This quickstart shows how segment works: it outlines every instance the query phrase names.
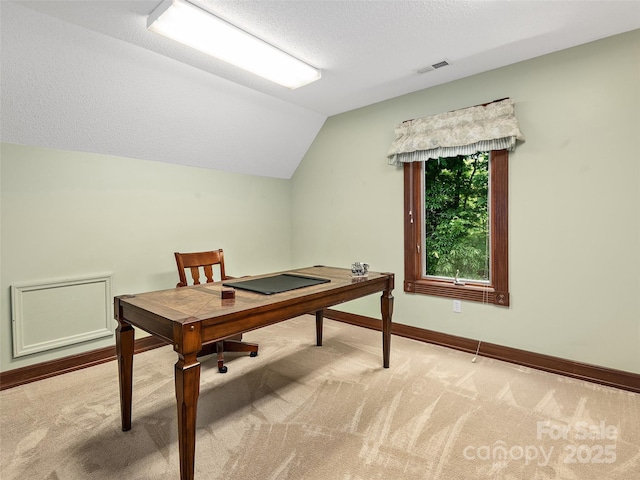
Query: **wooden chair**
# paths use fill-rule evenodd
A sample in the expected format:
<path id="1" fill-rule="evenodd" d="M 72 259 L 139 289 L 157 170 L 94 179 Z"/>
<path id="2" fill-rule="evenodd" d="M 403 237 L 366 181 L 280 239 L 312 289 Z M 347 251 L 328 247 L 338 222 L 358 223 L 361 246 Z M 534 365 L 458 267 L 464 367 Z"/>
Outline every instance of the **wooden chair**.
<path id="1" fill-rule="evenodd" d="M 223 249 L 211 251 L 190 253 L 184 253 L 174 252 L 180 281 L 176 286 L 179 287 L 185 287 L 189 285 L 186 272 L 189 271 L 191 275 L 193 285 L 200 285 L 200 269 L 203 270 L 205 277 L 205 283 L 210 283 L 214 282 L 214 266 L 218 266 L 220 271 L 220 280 L 225 280 L 233 277 L 227 276 L 225 270 Z M 224 352 L 249 352 L 251 357 L 257 356 L 258 352 L 258 344 L 242 342 L 242 334 L 237 336 L 203 345 L 202 349 L 199 353 L 199 357 L 217 352 L 217 357 L 218 369 L 220 373 L 226 373 L 228 369 L 224 364 Z"/>

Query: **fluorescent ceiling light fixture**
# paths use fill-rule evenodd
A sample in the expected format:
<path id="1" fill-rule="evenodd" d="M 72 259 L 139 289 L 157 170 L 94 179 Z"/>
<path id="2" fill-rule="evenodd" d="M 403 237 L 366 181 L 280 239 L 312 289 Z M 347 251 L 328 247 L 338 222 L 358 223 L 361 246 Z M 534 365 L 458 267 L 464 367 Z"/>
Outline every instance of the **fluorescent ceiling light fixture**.
<path id="1" fill-rule="evenodd" d="M 180 0 L 164 0 L 148 17 L 147 28 L 177 41 L 286 87 L 294 89 L 315 81 L 321 77 L 321 71 L 215 16 L 209 12 L 191 3 Z"/>

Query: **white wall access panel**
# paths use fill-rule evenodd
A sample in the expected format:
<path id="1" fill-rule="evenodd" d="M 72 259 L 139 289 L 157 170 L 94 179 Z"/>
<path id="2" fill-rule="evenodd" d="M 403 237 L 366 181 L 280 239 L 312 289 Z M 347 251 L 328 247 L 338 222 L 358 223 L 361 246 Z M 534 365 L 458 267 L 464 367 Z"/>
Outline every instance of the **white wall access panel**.
<path id="1" fill-rule="evenodd" d="M 13 338 L 13 356 L 19 357 L 103 337 L 113 335 L 111 312 L 111 275 L 102 275 L 89 277 L 15 285 L 11 285 Z"/>

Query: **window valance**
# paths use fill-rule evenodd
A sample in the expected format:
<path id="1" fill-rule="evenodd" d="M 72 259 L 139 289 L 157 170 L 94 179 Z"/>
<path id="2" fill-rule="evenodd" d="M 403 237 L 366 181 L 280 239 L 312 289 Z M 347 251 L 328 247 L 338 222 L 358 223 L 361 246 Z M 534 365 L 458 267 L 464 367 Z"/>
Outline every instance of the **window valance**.
<path id="1" fill-rule="evenodd" d="M 404 163 L 462 155 L 469 155 L 479 151 L 506 149 L 513 152 L 517 140 L 524 141 L 514 111 L 514 102 L 510 98 L 487 104 L 471 107 L 422 118 L 406 121 L 396 126 L 394 141 L 387 154 L 390 165 L 400 165 Z"/>

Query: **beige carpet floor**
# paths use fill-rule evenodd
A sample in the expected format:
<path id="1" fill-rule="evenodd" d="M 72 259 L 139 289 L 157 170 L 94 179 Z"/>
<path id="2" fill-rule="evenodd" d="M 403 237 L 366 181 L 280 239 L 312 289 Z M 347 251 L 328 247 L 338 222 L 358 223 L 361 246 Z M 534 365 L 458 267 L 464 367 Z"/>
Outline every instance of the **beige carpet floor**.
<path id="1" fill-rule="evenodd" d="M 314 347 L 314 317 L 304 316 L 244 335 L 246 340 L 260 342 L 259 357 L 228 355 L 229 373 L 218 374 L 214 357 L 203 359 L 198 413 L 195 476 L 197 480 L 233 480 L 516 479 L 565 479 L 569 480 L 640 479 L 640 395 L 480 357 L 475 364 L 467 354 L 398 337 L 392 338 L 391 369 L 382 369 L 381 333 L 326 320 L 323 347 Z M 38 480 L 179 479 L 173 368 L 176 357 L 169 346 L 134 356 L 133 428 L 128 432 L 121 432 L 116 361 L 0 392 L 0 478 Z"/>

